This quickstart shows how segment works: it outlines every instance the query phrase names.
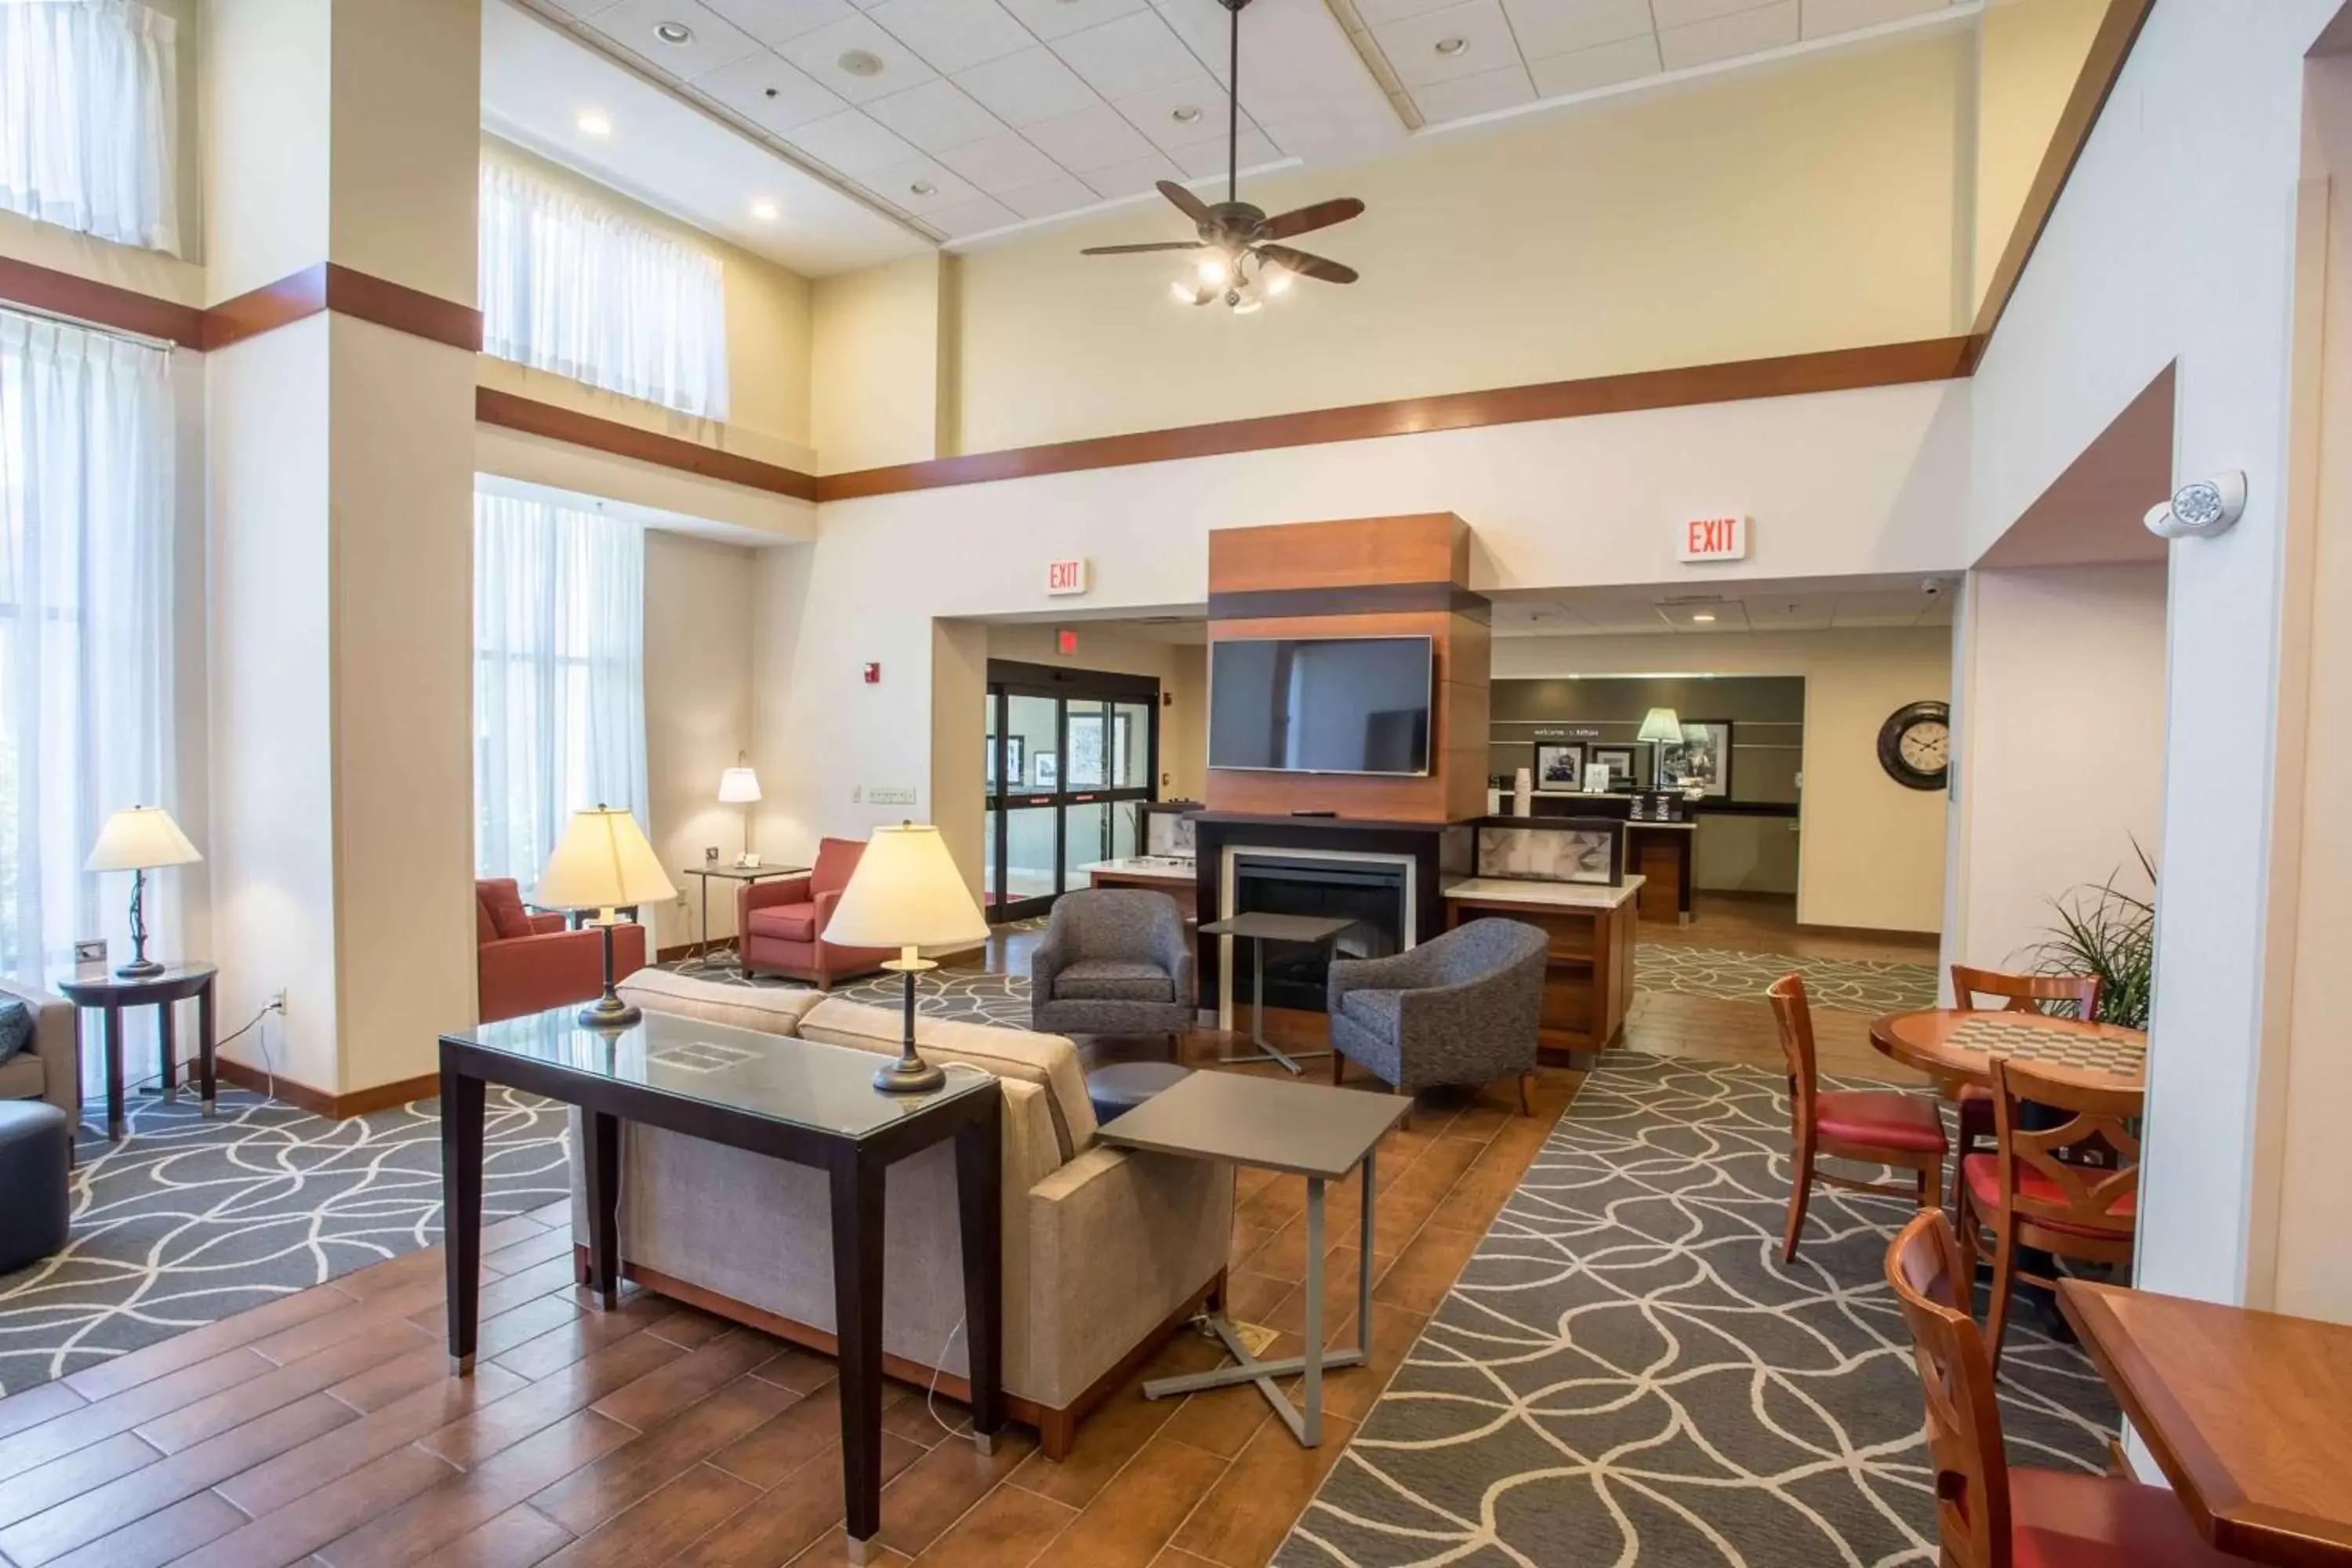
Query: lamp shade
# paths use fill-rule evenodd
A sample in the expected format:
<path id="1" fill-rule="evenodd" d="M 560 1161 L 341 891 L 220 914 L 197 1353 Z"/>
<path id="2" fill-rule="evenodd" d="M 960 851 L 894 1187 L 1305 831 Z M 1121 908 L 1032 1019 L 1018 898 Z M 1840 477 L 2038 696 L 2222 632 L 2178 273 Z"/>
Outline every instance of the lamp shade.
<path id="1" fill-rule="evenodd" d="M 1668 707 L 1653 707 L 1647 712 L 1636 738 L 1641 742 L 1674 743 L 1684 740 L 1680 721 L 1675 710 Z"/>
<path id="2" fill-rule="evenodd" d="M 721 804 L 741 805 L 759 802 L 762 797 L 755 771 L 748 766 L 736 766 L 724 770 L 719 785 L 718 799 Z"/>
<path id="3" fill-rule="evenodd" d="M 629 810 L 601 806 L 574 813 L 551 855 L 534 890 L 534 902 L 550 909 L 586 910 L 662 902 L 677 894 L 652 847 Z"/>
<path id="4" fill-rule="evenodd" d="M 163 807 L 135 805 L 113 813 L 102 829 L 84 866 L 88 871 L 137 870 L 200 861 L 203 858 Z"/>
<path id="5" fill-rule="evenodd" d="M 840 945 L 871 947 L 945 947 L 968 945 L 986 940 L 988 925 L 936 826 L 908 823 L 876 829 L 825 927 L 825 941 Z"/>

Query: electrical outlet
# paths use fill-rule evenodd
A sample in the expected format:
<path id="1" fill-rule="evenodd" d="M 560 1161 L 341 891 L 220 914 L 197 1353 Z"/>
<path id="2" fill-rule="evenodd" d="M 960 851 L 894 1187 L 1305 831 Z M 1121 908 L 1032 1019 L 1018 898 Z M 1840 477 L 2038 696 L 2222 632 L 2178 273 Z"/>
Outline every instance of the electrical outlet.
<path id="1" fill-rule="evenodd" d="M 278 1012 L 282 1017 L 288 1012 L 288 994 L 286 990 L 281 987 L 274 992 L 268 999 L 268 1010 Z"/>
<path id="2" fill-rule="evenodd" d="M 917 792 L 912 786 L 892 785 L 867 786 L 866 798 L 870 804 L 913 805 L 917 799 Z"/>
<path id="3" fill-rule="evenodd" d="M 718 863 L 720 854 L 719 847 L 715 846 L 707 846 L 704 850 L 704 859 L 707 865 Z"/>
<path id="4" fill-rule="evenodd" d="M 850 794 L 850 799 L 853 804 L 861 804 L 864 799 L 864 790 L 862 785 L 853 784 Z"/>

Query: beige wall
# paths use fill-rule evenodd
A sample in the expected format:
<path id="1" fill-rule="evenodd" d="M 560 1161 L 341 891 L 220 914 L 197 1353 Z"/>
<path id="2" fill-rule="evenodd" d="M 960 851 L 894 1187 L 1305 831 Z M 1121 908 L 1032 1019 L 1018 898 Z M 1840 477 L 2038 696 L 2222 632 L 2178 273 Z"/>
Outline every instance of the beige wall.
<path id="1" fill-rule="evenodd" d="M 943 289 L 955 275 L 952 259 L 932 254 L 821 279 L 814 285 L 813 341 L 814 439 L 823 472 L 834 472 L 925 460 L 950 449 L 942 445 L 944 376 L 953 354 L 943 314 Z"/>
<path id="2" fill-rule="evenodd" d="M 1945 852 L 1944 796 L 1902 787 L 1886 775 L 1874 756 L 1877 731 L 1891 713 L 1909 701 L 1948 699 L 1952 635 L 1944 627 L 1896 630 L 1708 636 L 1497 637 L 1492 670 L 1496 679 L 1664 672 L 1797 675 L 1806 679 L 1798 918 L 1804 924 L 1923 932 L 1940 927 Z"/>
<path id="3" fill-rule="evenodd" d="M 206 303 L 219 302 L 326 259 L 330 245 L 330 132 L 333 6 L 323 4 L 288 6 L 274 0 L 215 0 L 204 8 L 203 61 L 204 158 L 209 263 L 202 289 Z"/>
<path id="4" fill-rule="evenodd" d="M 1978 97 L 1971 306 L 1980 303 L 2005 247 L 2102 18 L 2108 0 L 1992 0 L 1980 21 L 1978 46 Z"/>
<path id="5" fill-rule="evenodd" d="M 653 938 L 657 948 L 675 947 L 699 939 L 703 890 L 698 879 L 683 875 L 683 868 L 703 865 L 705 848 L 716 846 L 722 862 L 730 862 L 743 847 L 744 813 L 715 800 L 720 773 L 751 748 L 751 550 L 656 529 L 646 531 L 644 668 L 650 837 L 682 899 L 652 912 Z M 709 888 L 709 935 L 723 939 L 735 934 L 734 884 L 718 883 Z"/>

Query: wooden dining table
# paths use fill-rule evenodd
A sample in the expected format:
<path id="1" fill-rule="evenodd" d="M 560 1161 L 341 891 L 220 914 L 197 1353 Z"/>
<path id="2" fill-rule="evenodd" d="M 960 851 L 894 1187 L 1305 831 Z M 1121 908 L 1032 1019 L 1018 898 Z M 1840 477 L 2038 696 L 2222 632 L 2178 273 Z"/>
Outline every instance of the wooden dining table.
<path id="1" fill-rule="evenodd" d="M 2221 1551 L 2280 1568 L 2342 1568 L 2352 1563 L 2352 1327 L 2074 1279 L 2065 1279 L 2057 1289 L 2062 1309 L 2202 1535 Z"/>
<path id="2" fill-rule="evenodd" d="M 1990 1089 L 1991 1061 L 1997 1058 L 2017 1058 L 2039 1064 L 2104 1073 L 2135 1087 L 2144 1087 L 2147 1037 L 2144 1033 L 2123 1027 L 2033 1013 L 2001 1010 L 1927 1009 L 1883 1015 L 1870 1023 L 1871 1042 L 1878 1051 L 1948 1086 L 1969 1084 Z"/>

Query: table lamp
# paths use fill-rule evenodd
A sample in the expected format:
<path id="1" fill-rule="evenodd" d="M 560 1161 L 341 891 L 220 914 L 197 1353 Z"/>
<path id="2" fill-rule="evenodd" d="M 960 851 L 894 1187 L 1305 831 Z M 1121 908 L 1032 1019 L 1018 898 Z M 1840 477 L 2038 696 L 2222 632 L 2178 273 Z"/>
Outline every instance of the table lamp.
<path id="1" fill-rule="evenodd" d="M 1638 732 L 1637 741 L 1648 742 L 1678 743 L 1684 739 L 1677 711 L 1670 707 L 1653 707 L 1648 710 Z"/>
<path id="2" fill-rule="evenodd" d="M 890 1093 L 928 1093 L 944 1085 L 944 1072 L 921 1059 L 915 1047 L 916 974 L 939 966 L 919 953 L 921 947 L 964 947 L 986 940 L 988 925 L 935 826 L 906 823 L 876 829 L 825 926 L 824 941 L 843 946 L 900 948 L 901 955 L 882 966 L 904 976 L 904 1027 L 901 1057 L 874 1076 L 876 1088 Z"/>
<path id="3" fill-rule="evenodd" d="M 579 1021 L 593 1028 L 625 1028 L 640 1021 L 640 1009 L 619 999 L 615 990 L 613 934 L 620 907 L 661 902 L 677 895 L 650 845 L 630 811 L 601 805 L 574 813 L 551 853 L 536 887 L 532 900 L 544 908 L 599 911 L 592 922 L 603 934 L 603 996 L 578 1013 Z"/>
<path id="4" fill-rule="evenodd" d="M 739 764 L 723 771 L 717 797 L 721 804 L 741 805 L 744 808 L 743 850 L 735 863 L 739 868 L 754 868 L 760 862 L 751 848 L 751 805 L 763 798 L 755 772 L 749 764 L 746 754 L 739 751 Z"/>
<path id="5" fill-rule="evenodd" d="M 131 961 L 115 969 L 116 976 L 128 979 L 150 978 L 163 972 L 164 965 L 145 956 L 146 931 L 143 914 L 143 884 L 148 869 L 201 861 L 202 857 L 163 807 L 135 805 L 116 812 L 109 818 L 85 864 L 85 870 L 95 872 L 131 870 L 135 874 L 129 914 L 133 950 Z"/>

